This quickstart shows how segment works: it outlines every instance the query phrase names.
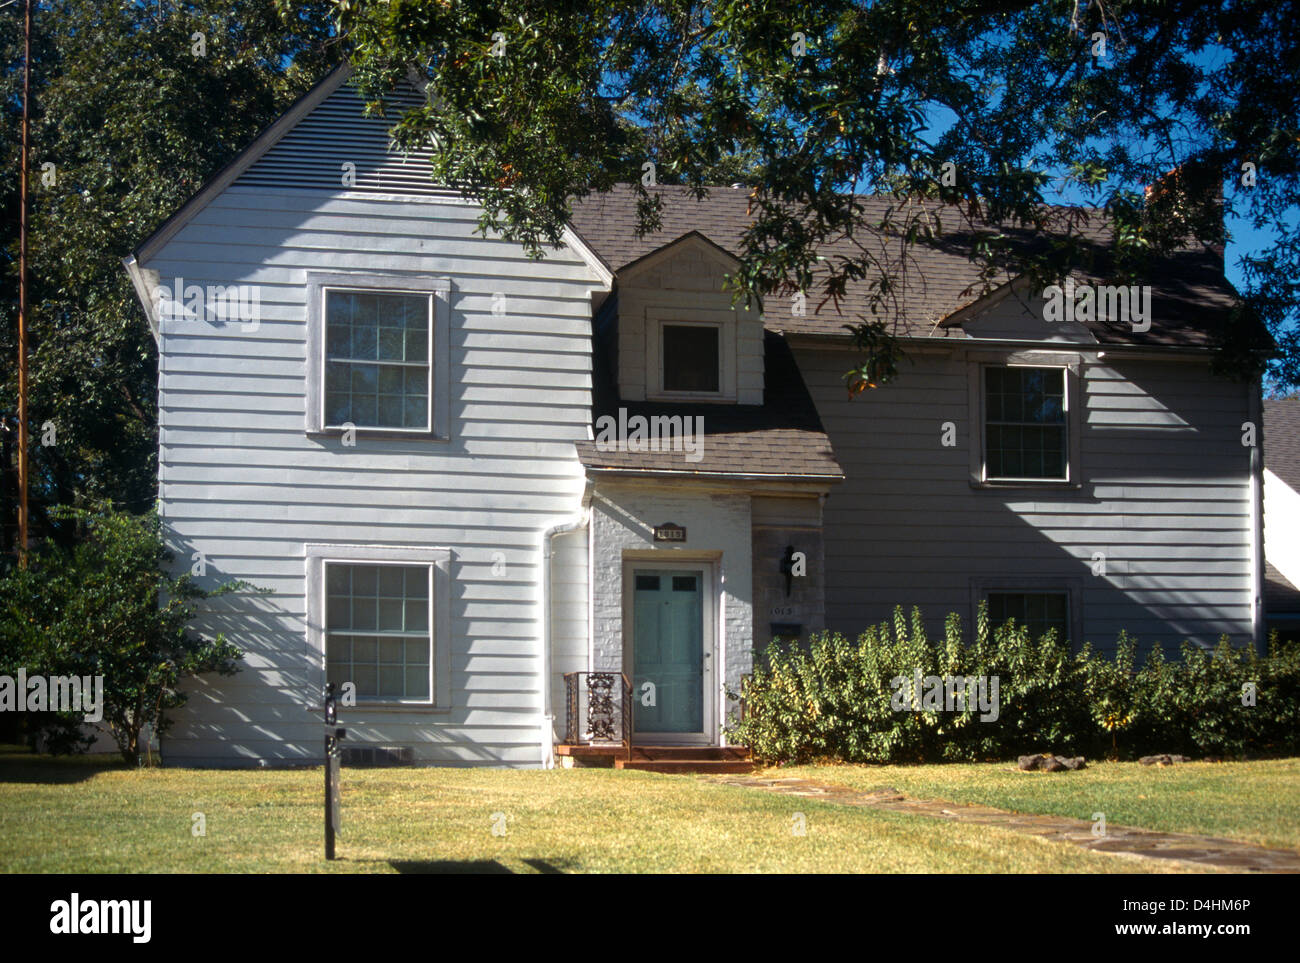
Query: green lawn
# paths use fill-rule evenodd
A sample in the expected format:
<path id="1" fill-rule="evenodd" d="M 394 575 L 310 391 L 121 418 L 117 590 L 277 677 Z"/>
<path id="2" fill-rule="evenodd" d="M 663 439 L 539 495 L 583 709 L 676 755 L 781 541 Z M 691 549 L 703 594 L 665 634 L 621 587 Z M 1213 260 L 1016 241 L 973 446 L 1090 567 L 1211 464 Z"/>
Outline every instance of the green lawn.
<path id="1" fill-rule="evenodd" d="M 1175 868 L 1099 854 L 987 827 L 967 826 L 714 784 L 702 778 L 600 770 L 513 771 L 421 768 L 344 770 L 341 859 L 329 865 L 322 858 L 322 775 L 320 769 L 281 771 L 126 770 L 109 758 L 39 758 L 14 747 L 0 747 L 0 872 L 400 872 L 481 870 L 520 872 L 1137 872 Z M 207 836 L 196 839 L 191 832 L 191 813 L 205 813 Z M 791 833 L 795 812 L 806 817 L 807 835 Z M 492 834 L 495 813 L 505 814 L 505 836 Z"/>
<path id="2" fill-rule="evenodd" d="M 773 769 L 772 774 L 804 777 L 861 789 L 892 787 L 912 797 L 976 803 L 1019 812 L 1067 816 L 1091 821 L 1093 812 L 1103 812 L 1108 824 L 1224 837 L 1272 847 L 1300 849 L 1300 758 L 1232 763 L 1191 763 L 1151 768 L 1135 763 L 1091 763 L 1085 771 L 1057 773 L 1019 772 L 1012 763 L 911 766 L 810 766 Z"/>

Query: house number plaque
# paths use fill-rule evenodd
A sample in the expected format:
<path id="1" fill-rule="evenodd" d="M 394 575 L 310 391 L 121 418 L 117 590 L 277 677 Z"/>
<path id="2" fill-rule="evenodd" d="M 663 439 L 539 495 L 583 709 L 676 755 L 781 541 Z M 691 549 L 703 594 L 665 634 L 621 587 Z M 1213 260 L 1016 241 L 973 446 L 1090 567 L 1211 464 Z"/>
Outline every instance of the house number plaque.
<path id="1" fill-rule="evenodd" d="M 653 534 L 655 542 L 671 542 L 684 543 L 687 539 L 687 532 L 685 527 L 671 523 L 666 524 L 654 527 Z"/>

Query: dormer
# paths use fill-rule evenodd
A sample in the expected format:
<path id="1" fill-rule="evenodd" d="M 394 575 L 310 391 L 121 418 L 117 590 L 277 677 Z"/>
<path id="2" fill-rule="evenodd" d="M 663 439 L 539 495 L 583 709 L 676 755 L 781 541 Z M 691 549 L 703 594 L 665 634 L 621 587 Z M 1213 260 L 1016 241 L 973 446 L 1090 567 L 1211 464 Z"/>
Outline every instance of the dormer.
<path id="1" fill-rule="evenodd" d="M 692 231 L 631 263 L 618 272 L 618 345 L 620 397 L 629 401 L 762 405 L 764 388 L 762 315 L 760 309 L 744 305 L 733 306 L 723 281 L 739 267 L 738 259 L 698 231 Z"/>

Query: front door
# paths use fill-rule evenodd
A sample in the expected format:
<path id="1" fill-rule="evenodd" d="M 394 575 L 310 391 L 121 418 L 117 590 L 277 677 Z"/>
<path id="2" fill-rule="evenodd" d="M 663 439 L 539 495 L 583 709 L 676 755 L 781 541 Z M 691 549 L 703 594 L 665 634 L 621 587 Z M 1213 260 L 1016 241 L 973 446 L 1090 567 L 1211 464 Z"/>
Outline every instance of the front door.
<path id="1" fill-rule="evenodd" d="M 631 572 L 633 728 L 639 743 L 706 743 L 712 741 L 712 680 L 711 610 L 707 579 L 708 567 L 700 566 L 647 567 L 634 567 Z"/>

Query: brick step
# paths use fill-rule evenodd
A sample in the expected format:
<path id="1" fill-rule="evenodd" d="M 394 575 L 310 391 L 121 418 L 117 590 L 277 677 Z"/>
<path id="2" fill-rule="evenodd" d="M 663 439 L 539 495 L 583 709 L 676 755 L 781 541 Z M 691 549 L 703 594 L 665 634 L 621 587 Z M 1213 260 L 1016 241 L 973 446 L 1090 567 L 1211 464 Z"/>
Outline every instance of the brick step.
<path id="1" fill-rule="evenodd" d="M 732 761 L 749 759 L 749 750 L 745 747 L 687 746 L 633 746 L 631 752 L 632 761 L 649 761 L 687 759 L 701 761 Z"/>
<path id="2" fill-rule="evenodd" d="M 694 759 L 684 758 L 651 760 L 634 758 L 630 760 L 616 759 L 614 763 L 616 769 L 630 770 L 672 774 L 706 773 L 711 774 L 742 773 L 752 772 L 756 767 L 753 762 L 741 759 Z"/>

